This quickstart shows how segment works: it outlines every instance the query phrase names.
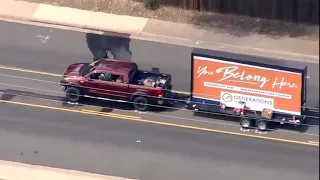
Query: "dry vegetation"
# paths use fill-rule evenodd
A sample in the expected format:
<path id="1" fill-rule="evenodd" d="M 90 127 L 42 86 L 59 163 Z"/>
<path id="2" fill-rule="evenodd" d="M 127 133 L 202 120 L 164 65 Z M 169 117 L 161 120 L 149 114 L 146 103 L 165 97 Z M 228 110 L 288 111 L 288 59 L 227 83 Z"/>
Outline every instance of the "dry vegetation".
<path id="1" fill-rule="evenodd" d="M 256 33 L 274 36 L 287 36 L 299 38 L 305 38 L 311 40 L 319 40 L 319 27 L 317 26 L 298 25 L 294 24 L 276 21 L 245 17 L 230 15 L 222 15 L 214 13 L 208 13 L 193 11 L 161 6 L 156 11 L 147 10 L 142 3 L 130 0 L 23 0 L 26 1 L 40 3 L 45 3 L 54 5 L 72 7 L 81 9 L 97 11 L 123 15 L 137 16 L 165 20 L 169 21 L 193 24 L 214 28 L 218 28 L 226 30 L 230 29 L 233 30 L 245 31 L 249 33 Z"/>

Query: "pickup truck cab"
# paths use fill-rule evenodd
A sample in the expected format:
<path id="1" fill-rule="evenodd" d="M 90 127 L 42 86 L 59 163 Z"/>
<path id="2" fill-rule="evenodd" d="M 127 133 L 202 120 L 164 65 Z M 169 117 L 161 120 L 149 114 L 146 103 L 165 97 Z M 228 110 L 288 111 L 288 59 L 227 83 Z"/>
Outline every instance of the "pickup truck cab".
<path id="1" fill-rule="evenodd" d="M 79 63 L 73 64 L 68 67 L 63 75 L 63 79 L 60 82 L 62 90 L 66 92 L 66 97 L 69 102 L 78 102 L 84 97 L 96 98 L 116 101 L 133 102 L 135 110 L 145 111 L 152 105 L 161 105 L 170 104 L 163 98 L 170 98 L 171 91 L 171 75 L 153 72 L 140 70 L 135 62 L 115 60 L 101 59 L 90 64 L 88 63 Z"/>

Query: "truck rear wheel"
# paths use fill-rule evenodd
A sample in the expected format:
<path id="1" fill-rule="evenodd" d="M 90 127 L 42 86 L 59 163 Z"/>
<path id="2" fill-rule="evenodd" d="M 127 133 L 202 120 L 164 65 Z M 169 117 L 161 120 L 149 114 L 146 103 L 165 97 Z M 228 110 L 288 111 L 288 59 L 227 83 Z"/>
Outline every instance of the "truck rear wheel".
<path id="1" fill-rule="evenodd" d="M 133 103 L 133 107 L 134 105 L 135 110 L 142 111 L 147 111 L 149 107 L 147 98 L 143 97 L 139 96 L 141 97 L 138 97 L 134 98 Z"/>
<path id="2" fill-rule="evenodd" d="M 257 120 L 256 123 L 256 128 L 261 131 L 266 131 L 267 129 L 267 121 L 265 120 Z"/>
<path id="3" fill-rule="evenodd" d="M 79 88 L 73 87 L 67 87 L 66 92 L 65 90 L 66 94 L 66 97 L 68 101 L 73 102 L 79 102 L 81 98 L 81 92 Z"/>
<path id="4" fill-rule="evenodd" d="M 241 127 L 246 128 L 250 128 L 252 125 L 252 120 L 248 118 L 242 118 L 241 117 L 240 122 Z"/>

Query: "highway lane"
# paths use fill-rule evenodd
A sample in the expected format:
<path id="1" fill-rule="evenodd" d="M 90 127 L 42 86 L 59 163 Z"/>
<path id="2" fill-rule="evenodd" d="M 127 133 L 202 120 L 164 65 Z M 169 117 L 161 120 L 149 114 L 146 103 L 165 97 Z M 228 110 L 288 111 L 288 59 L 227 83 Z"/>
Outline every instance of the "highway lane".
<path id="1" fill-rule="evenodd" d="M 39 104 L 47 106 L 66 107 L 63 103 L 65 94 L 61 91 L 58 83 L 61 77 L 24 72 L 0 69 L 0 91 L 5 93 L 1 97 L 2 100 L 15 100 L 33 104 Z M 89 101 L 82 102 L 86 104 L 78 107 L 82 108 L 92 108 L 98 111 L 102 109 L 105 111 L 134 116 L 138 115 L 145 119 L 152 121 L 178 124 L 183 125 L 188 125 L 193 127 L 208 128 L 213 129 L 227 133 L 244 133 L 253 136 L 260 135 L 260 132 L 255 132 L 254 130 L 250 130 L 250 132 L 242 131 L 237 121 L 230 120 L 226 121 L 221 120 L 221 116 L 215 120 L 215 116 L 194 116 L 192 112 L 185 109 L 179 109 L 156 110 L 151 112 L 143 113 L 135 112 L 130 104 L 116 103 L 101 100 L 99 101 Z M 264 136 L 305 142 L 312 141 L 318 142 L 319 134 L 319 127 L 313 127 L 305 128 L 307 127 L 297 128 L 292 127 L 289 129 L 277 129 L 268 133 L 263 135 Z M 174 108 L 179 108 L 183 107 L 184 103 L 177 103 Z"/>
<path id="2" fill-rule="evenodd" d="M 27 25 L 5 22 L 0 22 L 0 65 L 4 65 L 49 72 L 57 74 L 61 74 L 70 63 L 85 61 L 84 62 L 92 61 L 92 52 L 99 52 L 100 42 L 110 42 L 102 46 L 107 46 L 120 54 L 127 54 L 119 50 L 123 46 L 129 46 L 133 58 L 142 68 L 151 69 L 151 67 L 158 67 L 161 71 L 169 73 L 173 75 L 173 83 L 176 90 L 188 91 L 190 84 L 190 68 L 190 54 L 192 48 L 153 42 L 136 40 L 105 36 L 98 36 L 98 41 L 96 36 L 89 38 L 89 44 L 87 40 L 88 35 L 84 33 Z M 308 82 L 308 98 L 312 100 L 309 104 L 317 104 L 318 96 L 318 65 L 311 66 L 309 68 L 310 78 Z M 185 111 L 170 111 L 160 113 L 170 117 L 194 118 L 217 123 L 221 122 L 220 119 L 215 119 L 211 117 L 194 117 L 193 114 Z M 59 91 L 58 86 L 54 84 L 46 83 L 38 83 L 22 80 L 15 80 L 15 85 L 25 85 L 29 87 L 35 87 L 53 91 Z M 60 79 L 57 77 L 47 77 L 47 75 L 40 75 L 35 78 L 58 82 Z M 34 75 L 20 74 L 16 72 L 1 71 L 13 75 L 31 77 Z M 13 80 L 2 76 L 1 79 L 2 83 L 11 84 Z M 307 133 L 318 134 L 319 128 L 308 128 Z M 41 95 L 57 96 L 56 92 L 47 92 L 42 91 Z M 229 124 L 238 125 L 236 122 L 226 122 Z M 33 90 L 29 89 L 29 92 Z"/>
<path id="3" fill-rule="evenodd" d="M 62 73 L 66 66 L 72 63 L 79 62 L 89 62 L 92 58 L 92 53 L 97 54 L 101 53 L 101 48 L 110 48 L 118 57 L 126 59 L 131 59 L 138 63 L 139 66 L 144 69 L 150 69 L 153 67 L 159 68 L 160 71 L 172 74 L 174 89 L 188 92 L 190 88 L 190 57 L 191 47 L 187 47 L 154 42 L 121 38 L 106 36 L 97 36 L 80 32 L 63 30 L 52 28 L 35 26 L 19 24 L 7 22 L 0 22 L 0 65 L 15 66 L 19 67 L 56 73 Z M 308 85 L 308 106 L 314 107 L 319 105 L 319 96 L 319 67 L 318 63 L 308 63 L 308 73 L 309 77 L 307 85 Z"/>
<path id="4" fill-rule="evenodd" d="M 150 124 L 133 122 L 111 118 L 67 112 L 49 110 L 4 103 L 0 103 L 0 159 L 63 168 L 72 169 L 109 175 L 152 180 L 174 179 L 195 180 L 210 180 L 214 179 L 225 180 L 238 178 L 251 180 L 256 179 L 267 180 L 271 179 L 292 180 L 314 180 L 319 178 L 319 164 L 318 160 L 319 152 L 317 147 L 298 145 L 233 136 L 161 126 Z"/>

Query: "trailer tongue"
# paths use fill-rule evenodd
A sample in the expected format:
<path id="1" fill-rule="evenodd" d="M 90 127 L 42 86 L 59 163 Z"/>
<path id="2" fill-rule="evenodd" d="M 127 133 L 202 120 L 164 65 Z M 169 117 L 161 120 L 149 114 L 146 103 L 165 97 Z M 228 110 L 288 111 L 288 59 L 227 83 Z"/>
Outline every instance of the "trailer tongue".
<path id="1" fill-rule="evenodd" d="M 303 63 L 284 60 L 273 60 L 254 56 L 240 55 L 217 51 L 199 49 L 195 49 L 191 55 L 191 65 L 192 69 L 191 82 L 191 95 L 189 109 L 196 111 L 211 113 L 221 115 L 230 115 L 239 117 L 241 126 L 246 128 L 255 126 L 260 130 L 267 130 L 269 122 L 278 122 L 281 124 L 288 123 L 298 125 L 305 120 L 306 88 L 306 84 L 307 66 Z"/>

